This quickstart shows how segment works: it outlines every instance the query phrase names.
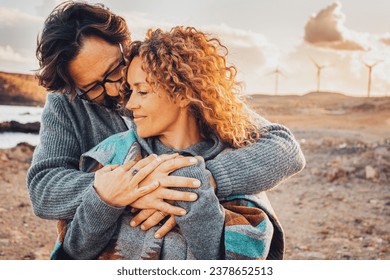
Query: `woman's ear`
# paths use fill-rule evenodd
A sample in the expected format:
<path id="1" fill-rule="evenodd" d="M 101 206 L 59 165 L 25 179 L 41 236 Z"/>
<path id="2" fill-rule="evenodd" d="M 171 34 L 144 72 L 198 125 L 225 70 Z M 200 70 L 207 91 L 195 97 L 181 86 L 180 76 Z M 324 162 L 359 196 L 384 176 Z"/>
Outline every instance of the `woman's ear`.
<path id="1" fill-rule="evenodd" d="M 181 95 L 179 95 L 177 99 L 178 104 L 181 108 L 185 108 L 188 107 L 189 103 L 190 105 L 190 100 L 187 98 Z"/>

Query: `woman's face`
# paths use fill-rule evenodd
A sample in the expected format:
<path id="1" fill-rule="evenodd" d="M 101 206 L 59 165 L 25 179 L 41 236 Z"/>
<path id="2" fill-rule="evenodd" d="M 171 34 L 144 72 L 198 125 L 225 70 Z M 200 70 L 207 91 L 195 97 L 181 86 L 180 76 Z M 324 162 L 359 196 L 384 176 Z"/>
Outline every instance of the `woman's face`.
<path id="1" fill-rule="evenodd" d="M 162 91 L 154 92 L 150 85 L 146 81 L 146 73 L 141 69 L 142 62 L 139 57 L 135 57 L 129 65 L 127 80 L 132 90 L 132 93 L 126 107 L 133 112 L 134 121 L 137 127 L 137 132 L 140 137 L 145 138 L 155 136 L 165 136 L 169 134 L 173 135 L 182 129 L 178 121 L 182 110 L 177 102 L 174 102 L 170 100 L 167 93 Z"/>

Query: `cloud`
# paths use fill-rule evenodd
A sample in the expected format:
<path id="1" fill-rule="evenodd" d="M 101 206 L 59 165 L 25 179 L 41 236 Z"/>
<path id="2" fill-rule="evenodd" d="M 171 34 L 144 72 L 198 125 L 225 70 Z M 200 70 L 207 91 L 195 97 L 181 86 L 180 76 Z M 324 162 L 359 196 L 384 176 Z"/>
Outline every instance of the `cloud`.
<path id="1" fill-rule="evenodd" d="M 17 73 L 31 73 L 31 71 L 38 68 L 38 66 L 34 58 L 33 54 L 27 49 L 16 49 L 9 45 L 0 45 L 0 71 L 3 71 Z"/>
<path id="2" fill-rule="evenodd" d="M 61 1 L 57 0 L 43 0 L 40 4 L 36 5 L 36 8 L 37 14 L 41 16 L 46 18 L 50 13 Z"/>
<path id="3" fill-rule="evenodd" d="M 311 16 L 305 26 L 305 34 L 304 38 L 306 42 L 313 44 L 320 47 L 342 50 L 352 51 L 359 50 L 366 50 L 367 46 L 365 42 L 363 34 L 358 33 L 350 30 L 344 26 L 345 16 L 341 11 L 341 5 L 338 1 L 323 9 L 319 12 Z"/>
<path id="4" fill-rule="evenodd" d="M 381 38 L 380 39 L 381 42 L 386 45 L 390 46 L 390 35 L 386 35 Z"/>
<path id="5" fill-rule="evenodd" d="M 204 32 L 221 40 L 222 44 L 228 48 L 228 63 L 237 67 L 238 71 L 238 79 L 245 81 L 247 91 L 254 91 L 258 83 L 258 78 L 265 66 L 270 64 L 274 66 L 277 59 L 277 48 L 269 42 L 262 34 L 231 27 L 226 24 L 222 23 L 217 25 L 207 25 L 193 26 L 200 31 Z M 132 12 L 123 15 L 132 34 L 132 40 L 142 40 L 145 36 L 146 31 L 150 28 L 160 28 L 164 30 L 169 30 L 173 27 L 181 24 L 169 22 L 159 22 L 153 21 L 146 13 Z"/>
<path id="6" fill-rule="evenodd" d="M 22 57 L 22 55 L 14 51 L 12 47 L 8 45 L 6 46 L 0 46 L 0 61 L 15 62 L 22 62 L 26 60 Z"/>
<path id="7" fill-rule="evenodd" d="M 4 26 L 8 27 L 18 25 L 26 25 L 26 26 L 32 23 L 36 24 L 40 24 L 43 22 L 43 18 L 24 13 L 20 11 L 17 9 L 10 9 L 3 7 L 0 6 L 0 26 Z"/>
<path id="8" fill-rule="evenodd" d="M 36 16 L 25 13 L 17 9 L 13 9 L 2 7 L 0 7 L 0 67 L 2 71 L 19 72 L 25 73 L 31 69 L 36 69 L 35 57 L 36 37 L 42 26 L 44 19 L 43 17 Z"/>
<path id="9" fill-rule="evenodd" d="M 201 26 L 199 29 L 220 39 L 223 44 L 228 48 L 228 63 L 230 63 L 237 67 L 238 73 L 237 79 L 243 81 L 245 86 L 244 91 L 248 93 L 259 91 L 259 85 L 261 85 L 260 77 L 264 75 L 265 69 L 269 68 L 276 67 L 278 63 L 280 52 L 276 46 L 270 43 L 264 35 L 254 32 L 231 27 L 225 24 L 218 25 L 209 25 Z"/>
<path id="10" fill-rule="evenodd" d="M 385 60 L 390 54 L 390 48 L 384 46 L 381 50 L 375 49 L 366 52 L 339 51 L 329 48 L 319 48 L 315 45 L 304 42 L 295 46 L 294 50 L 284 57 L 281 63 L 284 67 L 287 78 L 280 80 L 280 88 L 282 92 L 288 92 L 293 90 L 298 93 L 303 93 L 316 90 L 317 84 L 317 68 L 314 62 L 325 67 L 320 71 L 320 91 L 330 91 L 359 96 L 366 96 L 367 92 L 368 70 L 366 64 L 370 65 L 380 61 L 372 70 L 372 96 L 378 96 L 388 94 L 390 89 L 390 76 L 388 70 L 390 67 L 390 59 Z"/>

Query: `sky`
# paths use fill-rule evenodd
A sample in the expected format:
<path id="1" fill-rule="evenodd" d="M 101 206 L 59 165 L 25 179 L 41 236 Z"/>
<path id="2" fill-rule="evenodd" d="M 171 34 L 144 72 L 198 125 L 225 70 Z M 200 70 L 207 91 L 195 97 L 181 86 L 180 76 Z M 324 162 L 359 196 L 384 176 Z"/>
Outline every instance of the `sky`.
<path id="1" fill-rule="evenodd" d="M 367 96 L 368 88 L 369 68 L 371 68 L 371 96 L 390 96 L 390 0 L 341 0 L 337 1 L 317 0 L 187 0 L 109 0 L 101 2 L 114 12 L 124 17 L 132 34 L 132 38 L 142 40 L 148 28 L 160 28 L 167 30 L 176 25 L 192 26 L 219 38 L 229 49 L 228 62 L 238 68 L 238 79 L 244 83 L 246 94 L 260 93 L 284 95 L 285 94 L 304 94 L 315 90 L 337 92 L 357 96 Z M 36 41 L 45 19 L 53 8 L 62 1 L 50 0 L 32 0 L 28 1 L 0 0 L 0 71 L 33 74 L 38 67 L 35 55 Z M 318 68 L 321 74 L 318 81 Z M 100 1 L 86 1 L 93 3 Z"/>

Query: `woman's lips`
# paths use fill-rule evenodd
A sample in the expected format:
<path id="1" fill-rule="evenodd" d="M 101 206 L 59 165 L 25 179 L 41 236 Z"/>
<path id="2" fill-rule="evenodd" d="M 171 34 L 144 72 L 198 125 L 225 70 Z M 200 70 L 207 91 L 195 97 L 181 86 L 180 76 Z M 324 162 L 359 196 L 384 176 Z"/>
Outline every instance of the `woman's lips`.
<path id="1" fill-rule="evenodd" d="M 133 116 L 134 121 L 137 122 L 138 122 L 144 119 L 145 118 L 147 117 L 143 116 Z"/>

